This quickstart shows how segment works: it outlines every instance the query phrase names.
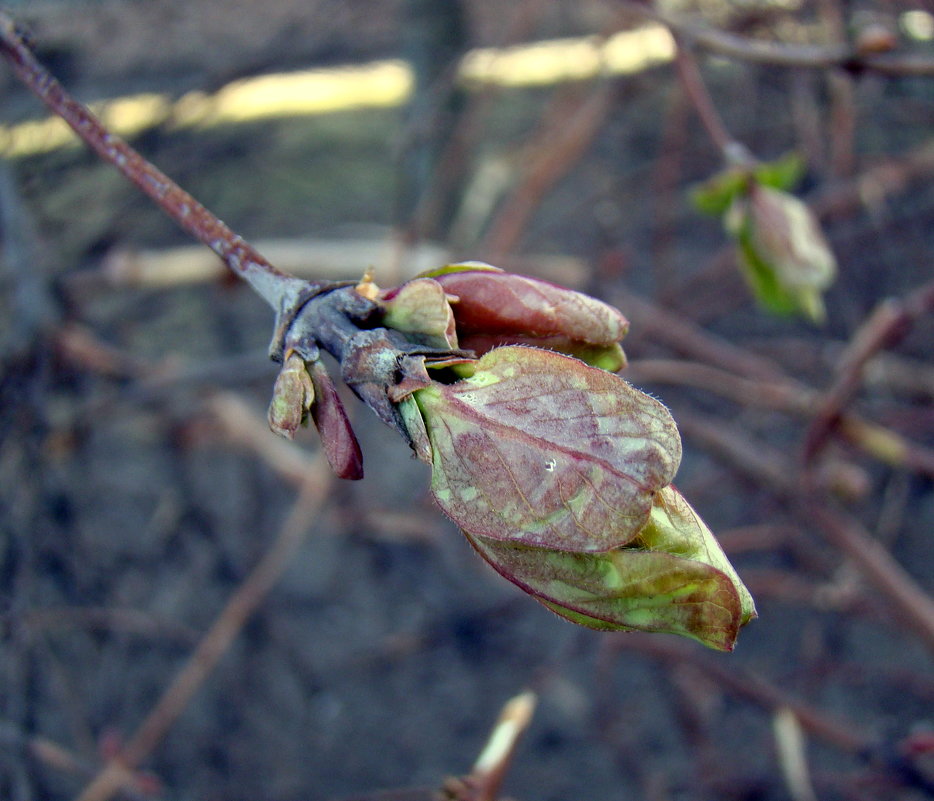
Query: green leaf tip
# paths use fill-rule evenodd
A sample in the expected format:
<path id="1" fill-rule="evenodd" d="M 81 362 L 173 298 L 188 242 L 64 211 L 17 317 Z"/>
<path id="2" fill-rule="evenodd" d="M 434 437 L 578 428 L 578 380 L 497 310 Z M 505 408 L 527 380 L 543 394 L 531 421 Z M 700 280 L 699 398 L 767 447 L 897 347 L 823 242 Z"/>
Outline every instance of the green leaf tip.
<path id="1" fill-rule="evenodd" d="M 473 547 L 496 570 L 555 613 L 579 625 L 603 631 L 643 631 L 684 635 L 716 650 L 732 651 L 740 628 L 756 616 L 752 598 L 704 524 L 675 489 L 670 486 L 659 493 L 650 525 L 666 529 L 664 540 L 673 550 L 634 545 L 599 553 L 573 553 L 501 542 L 464 532 Z"/>

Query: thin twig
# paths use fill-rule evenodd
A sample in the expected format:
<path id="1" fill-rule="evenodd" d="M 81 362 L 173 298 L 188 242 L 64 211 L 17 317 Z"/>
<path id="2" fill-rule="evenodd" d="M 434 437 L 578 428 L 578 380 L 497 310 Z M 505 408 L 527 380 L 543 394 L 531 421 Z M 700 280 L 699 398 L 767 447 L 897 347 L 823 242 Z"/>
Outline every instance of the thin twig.
<path id="1" fill-rule="evenodd" d="M 535 140 L 527 146 L 523 173 L 515 189 L 492 224 L 483 249 L 495 259 L 515 250 L 534 212 L 539 206 L 546 193 L 579 161 L 593 141 L 611 106 L 611 89 L 606 85 L 600 85 L 586 98 L 579 100 L 558 96 L 549 107 Z"/>
<path id="2" fill-rule="evenodd" d="M 193 696 L 241 631 L 242 627 L 271 589 L 295 553 L 326 497 L 330 474 L 322 456 L 316 460 L 317 469 L 308 475 L 297 500 L 271 547 L 231 597 L 186 663 L 115 759 L 108 763 L 78 797 L 78 801 L 106 801 L 126 783 L 135 768 L 152 752 L 187 706 Z"/>
<path id="3" fill-rule="evenodd" d="M 83 778 L 93 776 L 95 771 L 93 765 L 70 750 L 47 738 L 28 734 L 10 722 L 0 720 L 0 747 L 22 749 L 33 759 L 59 772 L 79 776 Z M 122 792 L 131 799 L 152 799 L 153 791 L 158 782 L 156 778 L 146 774 L 136 773 L 131 775 Z"/>
<path id="4" fill-rule="evenodd" d="M 739 61 L 783 67 L 824 70 L 839 67 L 856 72 L 873 72 L 890 77 L 905 76 L 934 76 L 934 60 L 927 56 L 909 53 L 905 54 L 860 52 L 858 48 L 848 44 L 818 45 L 795 44 L 754 39 L 700 25 L 673 15 L 665 14 L 640 2 L 629 0 L 618 0 L 622 6 L 633 9 L 666 26 L 675 34 L 688 38 L 697 46 L 714 54 Z"/>
<path id="5" fill-rule="evenodd" d="M 688 44 L 683 37 L 675 35 L 675 40 L 677 45 L 675 63 L 682 88 L 692 104 L 705 129 L 725 160 L 729 161 L 731 157 L 740 154 L 745 154 L 745 150 L 729 133 L 703 80 L 696 60 Z"/>
<path id="6" fill-rule="evenodd" d="M 818 709 L 792 696 L 780 687 L 768 682 L 760 676 L 746 673 L 732 664 L 728 666 L 718 662 L 696 649 L 674 641 L 628 633 L 614 638 L 611 646 L 618 650 L 633 650 L 673 664 L 690 663 L 698 668 L 736 696 L 743 698 L 767 710 L 790 709 L 794 712 L 805 730 L 831 745 L 849 753 L 863 753 L 870 744 L 868 735 L 852 722 L 832 717 Z"/>
<path id="7" fill-rule="evenodd" d="M 829 69 L 826 76 L 829 104 L 828 144 L 830 176 L 835 179 L 847 178 L 853 173 L 856 161 L 855 142 L 857 119 L 855 104 L 855 83 L 853 74 L 843 69 Z M 838 0 L 820 0 L 818 10 L 828 40 L 845 46 L 847 42 L 847 27 L 844 10 Z"/>
<path id="8" fill-rule="evenodd" d="M 617 287 L 611 301 L 626 314 L 632 325 L 629 341 L 636 336 L 646 341 L 660 343 L 677 352 L 757 381 L 780 381 L 785 377 L 781 367 L 773 360 L 753 353 L 707 331 L 678 314 L 673 313 L 644 297 Z"/>
<path id="9" fill-rule="evenodd" d="M 934 600 L 907 573 L 881 544 L 854 518 L 829 504 L 826 499 L 810 497 L 801 506 L 802 517 L 814 521 L 821 529 L 827 538 L 858 567 L 863 576 L 898 610 L 898 618 L 913 629 L 928 647 L 934 652 Z"/>
<path id="10" fill-rule="evenodd" d="M 934 281 L 930 281 L 915 290 L 902 300 L 889 299 L 882 302 L 856 332 L 839 362 L 838 377 L 834 384 L 826 393 L 819 412 L 806 437 L 805 459 L 812 462 L 822 448 L 834 427 L 839 424 L 845 407 L 862 383 L 862 373 L 868 361 L 880 351 L 897 343 L 911 330 L 916 320 L 934 309 Z"/>
<path id="11" fill-rule="evenodd" d="M 812 421 L 819 412 L 822 396 L 818 391 L 790 377 L 770 380 L 755 380 L 742 377 L 723 369 L 689 361 L 661 359 L 639 359 L 631 361 L 626 372 L 627 379 L 637 384 L 660 383 L 694 387 L 721 396 L 748 407 L 773 409 Z M 836 425 L 837 433 L 868 455 L 886 464 L 901 468 L 906 468 L 934 478 L 934 451 L 890 429 L 865 419 L 853 412 L 841 412 Z"/>
<path id="12" fill-rule="evenodd" d="M 113 134 L 82 104 L 70 96 L 63 86 L 36 59 L 9 16 L 0 10 L 0 50 L 23 82 L 52 112 L 63 119 L 87 145 L 105 161 L 111 164 L 150 198 L 185 231 L 209 247 L 220 256 L 231 270 L 242 278 L 278 312 L 286 298 L 292 301 L 305 284 L 275 268 L 251 246 L 202 205 L 121 139 Z"/>

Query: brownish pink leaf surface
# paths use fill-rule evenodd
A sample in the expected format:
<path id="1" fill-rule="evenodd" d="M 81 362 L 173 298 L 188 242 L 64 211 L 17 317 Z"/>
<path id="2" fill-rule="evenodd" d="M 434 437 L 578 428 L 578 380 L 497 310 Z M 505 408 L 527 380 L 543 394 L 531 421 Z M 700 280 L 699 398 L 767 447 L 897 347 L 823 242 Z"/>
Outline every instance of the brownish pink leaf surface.
<path id="1" fill-rule="evenodd" d="M 625 544 L 636 537 L 648 519 L 654 494 L 672 480 L 681 459 L 681 442 L 674 422 L 665 407 L 617 376 L 563 355 L 533 348 L 505 347 L 493 350 L 478 361 L 473 377 L 449 385 L 437 384 L 415 393 L 432 447 L 434 495 L 445 512 L 467 532 L 492 539 L 578 552 L 605 551 Z"/>
<path id="2" fill-rule="evenodd" d="M 444 273 L 435 277 L 448 294 L 458 299 L 452 304 L 459 334 L 510 335 L 541 337 L 556 336 L 583 343 L 607 345 L 617 343 L 628 332 L 628 321 L 617 309 L 587 295 L 538 279 L 497 271 L 469 269 Z"/>

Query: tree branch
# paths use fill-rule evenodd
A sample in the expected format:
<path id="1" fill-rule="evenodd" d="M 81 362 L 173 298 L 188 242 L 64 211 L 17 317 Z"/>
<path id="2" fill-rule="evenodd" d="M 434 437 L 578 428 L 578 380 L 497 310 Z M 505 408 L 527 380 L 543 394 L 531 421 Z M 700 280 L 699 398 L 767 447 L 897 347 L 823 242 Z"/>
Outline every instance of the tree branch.
<path id="1" fill-rule="evenodd" d="M 75 100 L 52 74 L 37 61 L 13 20 L 0 10 L 0 50 L 21 80 L 52 112 L 63 119 L 87 145 L 104 160 L 112 165 L 149 197 L 185 231 L 209 247 L 222 258 L 229 268 L 243 279 L 278 312 L 285 306 L 292 306 L 307 283 L 287 275 L 274 267 L 251 246 L 207 209 L 121 139 L 109 132 L 87 107 Z"/>
<path id="2" fill-rule="evenodd" d="M 934 75 L 934 59 L 912 53 L 904 54 L 861 52 L 859 48 L 846 44 L 820 45 L 794 44 L 753 39 L 703 26 L 656 10 L 642 3 L 622 0 L 622 4 L 628 8 L 638 9 L 641 13 L 668 27 L 675 35 L 683 37 L 695 45 L 714 54 L 740 61 L 792 68 L 823 69 L 838 67 L 855 73 L 869 71 L 890 77 L 921 77 Z"/>

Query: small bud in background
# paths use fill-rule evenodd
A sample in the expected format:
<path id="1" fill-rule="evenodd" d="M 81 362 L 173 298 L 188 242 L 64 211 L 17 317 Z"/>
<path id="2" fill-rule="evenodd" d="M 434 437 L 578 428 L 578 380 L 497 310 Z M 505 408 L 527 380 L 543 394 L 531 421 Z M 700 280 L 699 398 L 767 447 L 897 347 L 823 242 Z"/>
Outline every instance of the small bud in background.
<path id="1" fill-rule="evenodd" d="M 779 313 L 802 313 L 816 323 L 822 321 L 825 315 L 822 294 L 832 283 L 836 274 L 836 260 L 816 220 L 807 205 L 790 194 L 754 183 L 746 194 L 735 199 L 725 218 L 727 229 L 738 241 L 746 276 L 758 299 L 767 307 Z"/>
<path id="2" fill-rule="evenodd" d="M 315 393 L 311 377 L 308 373 L 303 359 L 293 351 L 285 359 L 275 382 L 272 397 L 267 414 L 269 425 L 272 431 L 288 439 L 292 439 L 300 426 L 307 423 L 307 418 L 315 397 Z"/>
<path id="3" fill-rule="evenodd" d="M 729 167 L 693 189 L 692 200 L 700 211 L 722 217 L 727 232 L 736 240 L 743 274 L 757 299 L 763 306 L 778 314 L 802 314 L 815 322 L 821 322 L 825 315 L 822 294 L 833 282 L 836 274 L 836 261 L 815 217 L 807 205 L 786 191 L 800 180 L 804 170 L 802 160 L 793 153 L 771 162 L 753 164 L 747 167 Z"/>

